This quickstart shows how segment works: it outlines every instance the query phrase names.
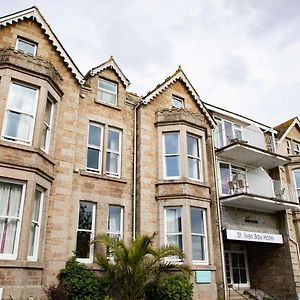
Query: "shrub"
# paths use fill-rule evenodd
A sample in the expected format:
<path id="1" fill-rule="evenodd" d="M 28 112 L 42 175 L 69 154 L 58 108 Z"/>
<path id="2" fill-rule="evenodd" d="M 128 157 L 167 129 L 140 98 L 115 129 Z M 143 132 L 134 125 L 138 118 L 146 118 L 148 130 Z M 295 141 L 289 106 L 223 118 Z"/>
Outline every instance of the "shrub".
<path id="1" fill-rule="evenodd" d="M 67 300 L 67 295 L 64 289 L 64 288 L 61 283 L 57 284 L 51 284 L 44 289 L 44 292 L 47 297 L 48 300 Z"/>
<path id="2" fill-rule="evenodd" d="M 182 275 L 171 275 L 173 276 L 166 277 L 160 280 L 158 283 L 154 284 L 147 290 L 146 297 L 149 300 L 153 299 L 158 300 L 192 300 L 193 294 L 193 285 L 188 278 Z"/>
<path id="3" fill-rule="evenodd" d="M 109 288 L 109 284 L 107 280 L 96 275 L 94 271 L 83 264 L 78 262 L 74 256 L 67 261 L 65 268 L 61 270 L 57 277 L 62 284 L 66 292 L 68 297 L 67 299 L 74 300 L 94 300 L 104 298 Z"/>

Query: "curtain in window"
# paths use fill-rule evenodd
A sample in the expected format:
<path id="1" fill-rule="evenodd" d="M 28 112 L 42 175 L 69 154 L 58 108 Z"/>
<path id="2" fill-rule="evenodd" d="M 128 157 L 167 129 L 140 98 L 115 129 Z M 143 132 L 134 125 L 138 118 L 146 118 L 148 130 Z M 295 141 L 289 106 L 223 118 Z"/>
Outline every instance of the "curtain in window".
<path id="1" fill-rule="evenodd" d="M 22 191 L 22 185 L 13 184 L 11 183 L 0 182 L 0 253 L 13 254 L 15 246 L 17 228 L 19 221 L 20 208 Z"/>

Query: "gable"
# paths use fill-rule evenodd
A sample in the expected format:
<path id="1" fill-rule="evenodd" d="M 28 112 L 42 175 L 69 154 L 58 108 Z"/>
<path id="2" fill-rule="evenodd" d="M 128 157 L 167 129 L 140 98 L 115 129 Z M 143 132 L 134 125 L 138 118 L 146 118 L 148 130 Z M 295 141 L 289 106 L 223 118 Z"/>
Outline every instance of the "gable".
<path id="1" fill-rule="evenodd" d="M 26 20 L 32 20 L 40 25 L 44 32 L 47 38 L 57 51 L 58 55 L 62 58 L 64 63 L 70 70 L 80 84 L 84 83 L 84 79 L 83 76 L 79 70 L 54 33 L 39 11 L 37 7 L 33 6 L 33 7 L 0 18 L 0 29 L 6 27 L 15 23 L 23 22 Z"/>
<path id="2" fill-rule="evenodd" d="M 142 102 L 146 105 L 152 101 L 156 98 L 172 85 L 176 82 L 180 82 L 184 85 L 186 89 L 202 112 L 212 128 L 213 127 L 215 126 L 215 122 L 210 114 L 202 102 L 198 94 L 191 84 L 186 76 L 182 70 L 180 66 L 175 73 L 171 76 L 167 78 L 166 78 L 164 82 L 156 86 L 152 91 L 148 92 L 146 96 L 142 97 Z"/>

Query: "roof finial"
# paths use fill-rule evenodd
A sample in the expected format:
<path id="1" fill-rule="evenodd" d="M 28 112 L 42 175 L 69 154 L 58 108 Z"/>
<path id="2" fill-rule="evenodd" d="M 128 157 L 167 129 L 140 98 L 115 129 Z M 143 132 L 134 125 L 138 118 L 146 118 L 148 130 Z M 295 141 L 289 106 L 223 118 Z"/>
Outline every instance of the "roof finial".
<path id="1" fill-rule="evenodd" d="M 113 55 L 111 55 L 109 60 L 113 60 L 113 58 L 114 60 Z"/>
<path id="2" fill-rule="evenodd" d="M 178 70 L 182 70 L 181 65 L 179 65 L 178 68 Z"/>

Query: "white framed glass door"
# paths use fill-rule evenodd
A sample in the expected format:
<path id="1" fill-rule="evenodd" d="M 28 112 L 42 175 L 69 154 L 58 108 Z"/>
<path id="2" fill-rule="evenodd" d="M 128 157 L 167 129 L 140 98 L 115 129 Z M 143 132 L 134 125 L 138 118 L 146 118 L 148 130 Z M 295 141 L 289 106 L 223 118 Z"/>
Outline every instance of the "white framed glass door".
<path id="1" fill-rule="evenodd" d="M 250 287 L 249 275 L 247 259 L 246 251 L 225 251 L 225 255 L 226 275 L 227 283 L 229 284 L 233 284 L 234 287 L 238 289 L 241 288 L 246 288 Z"/>

